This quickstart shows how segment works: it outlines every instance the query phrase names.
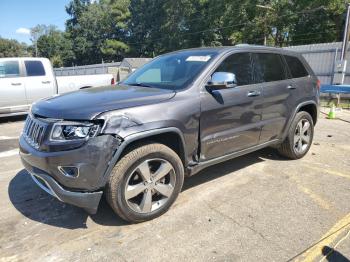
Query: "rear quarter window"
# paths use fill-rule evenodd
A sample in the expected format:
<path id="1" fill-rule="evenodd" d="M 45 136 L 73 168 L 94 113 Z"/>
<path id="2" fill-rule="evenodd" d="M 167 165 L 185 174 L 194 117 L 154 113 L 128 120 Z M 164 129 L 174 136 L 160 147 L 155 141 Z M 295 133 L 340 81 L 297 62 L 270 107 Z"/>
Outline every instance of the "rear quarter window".
<path id="1" fill-rule="evenodd" d="M 41 61 L 24 61 L 27 74 L 27 76 L 45 76 L 45 70 L 43 65 Z"/>
<path id="2" fill-rule="evenodd" d="M 269 53 L 255 53 L 253 57 L 254 57 L 254 66 L 256 77 L 256 82 L 270 82 L 284 80 L 287 78 L 284 64 L 283 65 L 281 57 L 279 54 Z"/>
<path id="3" fill-rule="evenodd" d="M 285 55 L 284 57 L 289 68 L 292 78 L 298 78 L 308 76 L 309 74 L 302 62 L 296 57 L 290 56 Z"/>

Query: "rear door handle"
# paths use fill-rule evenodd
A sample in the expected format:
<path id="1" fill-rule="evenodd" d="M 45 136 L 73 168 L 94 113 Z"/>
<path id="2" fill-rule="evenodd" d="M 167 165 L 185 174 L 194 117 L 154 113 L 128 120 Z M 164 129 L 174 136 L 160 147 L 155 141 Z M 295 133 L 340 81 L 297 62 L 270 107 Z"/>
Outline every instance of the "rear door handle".
<path id="1" fill-rule="evenodd" d="M 296 87 L 291 85 L 290 85 L 286 87 L 288 88 L 286 89 L 292 90 L 296 89 Z"/>
<path id="2" fill-rule="evenodd" d="M 50 84 L 52 82 L 50 81 L 42 81 L 43 84 Z"/>
<path id="3" fill-rule="evenodd" d="M 253 97 L 260 96 L 261 92 L 259 91 L 249 91 L 247 94 L 248 97 Z"/>
<path id="4" fill-rule="evenodd" d="M 18 86 L 22 84 L 23 83 L 11 83 L 11 85 L 16 86 Z"/>

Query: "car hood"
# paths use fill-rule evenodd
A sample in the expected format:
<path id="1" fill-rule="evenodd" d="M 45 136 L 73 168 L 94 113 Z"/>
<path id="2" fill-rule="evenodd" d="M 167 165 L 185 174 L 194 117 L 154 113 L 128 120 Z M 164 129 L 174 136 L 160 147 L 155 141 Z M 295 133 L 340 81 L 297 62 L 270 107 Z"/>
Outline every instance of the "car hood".
<path id="1" fill-rule="evenodd" d="M 108 111 L 144 105 L 156 103 L 172 98 L 175 94 L 175 91 L 156 88 L 128 86 L 124 85 L 119 85 L 115 86 L 110 86 L 84 89 L 77 91 L 56 96 L 39 101 L 33 104 L 31 112 L 36 115 L 50 118 L 74 120 L 90 120 L 99 114 Z"/>

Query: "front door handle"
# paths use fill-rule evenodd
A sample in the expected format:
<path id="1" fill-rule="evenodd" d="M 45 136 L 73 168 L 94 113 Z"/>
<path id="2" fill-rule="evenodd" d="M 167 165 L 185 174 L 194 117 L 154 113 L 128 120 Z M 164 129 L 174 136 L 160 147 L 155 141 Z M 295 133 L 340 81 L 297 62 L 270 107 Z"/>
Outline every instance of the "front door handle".
<path id="1" fill-rule="evenodd" d="M 290 85 L 286 87 L 288 88 L 286 89 L 292 90 L 296 89 L 296 87 L 291 85 Z"/>
<path id="2" fill-rule="evenodd" d="M 249 91 L 247 94 L 248 97 L 254 97 L 262 95 L 261 94 L 261 92 L 259 91 Z"/>
<path id="3" fill-rule="evenodd" d="M 43 84 L 50 84 L 52 82 L 50 81 L 42 81 Z"/>
<path id="4" fill-rule="evenodd" d="M 11 85 L 16 86 L 18 86 L 22 84 L 23 83 L 11 83 Z"/>

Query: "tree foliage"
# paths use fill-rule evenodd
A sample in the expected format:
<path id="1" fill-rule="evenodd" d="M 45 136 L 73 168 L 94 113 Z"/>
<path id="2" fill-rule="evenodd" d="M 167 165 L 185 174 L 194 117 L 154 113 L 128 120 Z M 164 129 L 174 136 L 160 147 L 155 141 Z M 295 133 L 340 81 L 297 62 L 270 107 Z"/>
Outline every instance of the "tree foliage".
<path id="1" fill-rule="evenodd" d="M 5 39 L 0 37 L 0 58 L 7 57 L 11 57 L 28 56 L 29 54 L 27 45 L 23 43 L 19 43 L 18 41 L 10 39 Z"/>
<path id="2" fill-rule="evenodd" d="M 170 51 L 179 49 L 206 46 L 214 46 L 233 45 L 241 43 L 258 44 L 264 44 L 281 47 L 285 46 L 338 41 L 342 39 L 345 21 L 346 5 L 346 0 L 194 0 L 73 0 L 65 7 L 70 18 L 66 22 L 66 32 L 61 32 L 52 26 L 38 25 L 32 29 L 32 43 L 38 47 L 38 55 L 49 57 L 56 66 L 89 64 L 113 61 L 119 61 L 126 56 L 145 56 L 150 57 Z"/>
<path id="3" fill-rule="evenodd" d="M 68 34 L 64 32 L 59 31 L 55 26 L 51 26 L 47 31 L 38 38 L 37 42 L 38 52 L 38 56 L 45 57 L 50 59 L 54 67 L 70 66 L 74 62 L 75 58 L 72 48 L 72 41 Z"/>
<path id="4" fill-rule="evenodd" d="M 71 18 L 67 22 L 67 31 L 73 40 L 73 51 L 76 57 L 76 62 L 80 64 L 99 63 L 103 60 L 106 61 L 119 60 L 129 51 L 129 47 L 125 42 L 127 35 L 127 22 L 129 18 L 129 1 L 125 0 L 103 0 L 93 2 L 85 0 L 80 1 L 74 0 L 67 6 L 67 11 Z"/>
<path id="5" fill-rule="evenodd" d="M 268 45 L 279 46 L 295 45 L 337 41 L 341 40 L 344 23 L 344 16 L 346 5 L 343 0 L 243 0 L 239 1 L 225 0 L 180 0 L 176 1 L 166 0 L 131 0 L 130 8 L 131 18 L 129 22 L 130 34 L 130 45 L 136 54 L 143 55 L 157 54 L 176 49 L 201 46 L 210 46 L 233 45 L 241 43 L 258 44 L 264 44 L 265 37 Z"/>

